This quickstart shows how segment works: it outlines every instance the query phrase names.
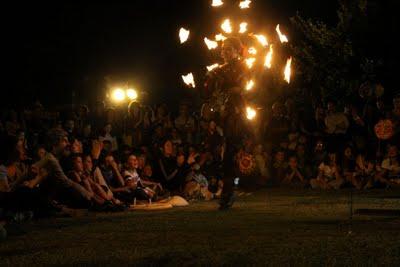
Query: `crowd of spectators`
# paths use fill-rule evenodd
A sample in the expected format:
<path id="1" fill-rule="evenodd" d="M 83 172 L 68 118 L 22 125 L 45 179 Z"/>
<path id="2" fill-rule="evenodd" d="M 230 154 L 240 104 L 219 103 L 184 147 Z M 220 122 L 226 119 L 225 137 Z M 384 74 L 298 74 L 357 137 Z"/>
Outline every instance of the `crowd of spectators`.
<path id="1" fill-rule="evenodd" d="M 165 105 L 145 106 L 133 101 L 127 108 L 108 107 L 101 101 L 90 107 L 84 105 L 68 110 L 49 111 L 38 102 L 28 109 L 3 111 L 0 123 L 1 146 L 0 179 L 0 216 L 28 211 L 35 217 L 48 216 L 74 209 L 88 209 L 98 211 L 123 211 L 137 200 L 156 201 L 172 195 L 179 195 L 189 199 L 203 199 L 208 200 L 219 198 L 223 187 L 221 165 L 224 152 L 224 128 L 220 117 L 205 103 L 198 113 L 189 102 L 181 102 L 176 110 Z M 323 190 L 353 187 L 358 190 L 395 187 L 400 186 L 400 158 L 398 150 L 400 143 L 400 95 L 386 98 L 371 91 L 366 93 L 360 91 L 358 98 L 347 103 L 340 103 L 330 100 L 316 104 L 312 107 L 299 105 L 289 98 L 264 108 L 265 116 L 254 124 L 256 138 L 243 138 L 240 150 L 236 157 L 238 178 L 242 187 L 254 189 L 265 187 L 289 187 L 310 188 Z M 389 138 L 381 141 L 376 134 L 376 124 L 390 120 Z"/>

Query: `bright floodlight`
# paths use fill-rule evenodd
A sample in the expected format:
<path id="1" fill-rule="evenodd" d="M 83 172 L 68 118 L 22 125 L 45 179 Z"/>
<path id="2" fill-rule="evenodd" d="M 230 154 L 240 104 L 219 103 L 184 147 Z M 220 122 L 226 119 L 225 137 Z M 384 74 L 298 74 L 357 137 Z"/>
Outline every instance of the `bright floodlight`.
<path id="1" fill-rule="evenodd" d="M 125 92 L 124 91 L 124 90 L 117 88 L 119 89 L 115 89 L 112 93 L 112 99 L 117 102 L 121 102 L 125 100 L 126 96 Z"/>
<path id="2" fill-rule="evenodd" d="M 136 100 L 138 98 L 138 94 L 136 90 L 134 89 L 128 89 L 126 92 L 126 96 L 131 100 Z"/>

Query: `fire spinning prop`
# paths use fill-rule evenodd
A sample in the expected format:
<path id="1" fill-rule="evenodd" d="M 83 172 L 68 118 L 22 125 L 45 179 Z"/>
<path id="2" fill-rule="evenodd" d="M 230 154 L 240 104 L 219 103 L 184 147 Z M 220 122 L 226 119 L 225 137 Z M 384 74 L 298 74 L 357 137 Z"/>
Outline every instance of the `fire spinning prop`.
<path id="1" fill-rule="evenodd" d="M 261 73 L 279 67 L 274 65 L 278 64 L 279 60 L 273 60 L 277 56 L 274 52 L 274 48 L 279 44 L 284 44 L 289 42 L 288 37 L 282 32 L 279 23 L 275 29 L 277 36 L 278 43 L 273 43 L 266 35 L 252 32 L 251 26 L 248 22 L 244 21 L 236 23 L 228 17 L 224 18 L 219 26 L 221 33 L 216 33 L 214 38 L 205 37 L 204 42 L 209 50 L 223 49 L 224 41 L 230 38 L 238 38 L 244 45 L 244 51 L 238 58 L 237 64 L 232 68 L 225 70 L 227 64 L 221 64 L 217 63 L 207 66 L 207 76 L 217 76 L 216 73 L 223 76 L 227 72 L 233 73 L 244 76 L 246 80 L 240 86 L 243 95 L 254 91 L 261 82 L 257 80 Z M 292 72 L 292 56 L 286 60 L 286 64 L 279 73 L 281 73 L 283 80 L 290 85 Z M 217 111 L 226 103 L 226 94 L 219 92 L 213 93 L 212 99 L 220 104 L 210 104 L 213 110 Z M 182 75 L 182 79 L 186 85 L 192 88 L 197 86 L 192 72 L 186 75 Z M 254 104 L 248 104 L 245 112 L 248 120 L 254 120 L 257 114 Z M 188 41 L 190 34 L 189 30 L 181 28 L 179 32 L 180 43 L 182 44 Z M 243 10 L 251 9 L 252 0 L 246 0 L 244 1 L 238 1 L 238 7 Z M 211 6 L 214 8 L 220 8 L 225 4 L 223 0 L 212 0 Z M 218 82 L 215 86 L 218 92 Z M 220 96 L 225 99 L 217 100 Z M 244 67 L 244 70 L 241 69 L 241 63 Z M 226 83 L 226 77 L 223 77 Z"/>

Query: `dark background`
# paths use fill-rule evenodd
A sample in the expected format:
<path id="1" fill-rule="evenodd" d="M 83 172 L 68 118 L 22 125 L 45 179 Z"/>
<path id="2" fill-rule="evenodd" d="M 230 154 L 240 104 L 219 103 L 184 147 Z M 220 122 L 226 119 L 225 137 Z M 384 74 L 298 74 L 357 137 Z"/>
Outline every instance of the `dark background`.
<path id="1" fill-rule="evenodd" d="M 212 9 L 208 0 L 153 0 L 151 1 L 131 1 L 127 3 L 112 3 L 58 4 L 54 3 L 38 4 L 19 4 L 5 8 L 3 40 L 7 45 L 5 56 L 8 60 L 4 64 L 9 72 L 6 76 L 3 89 L 8 97 L 2 98 L 2 105 L 28 104 L 38 99 L 46 105 L 64 103 L 90 101 L 103 98 L 107 83 L 105 77 L 109 77 L 114 81 L 130 81 L 133 86 L 148 93 L 149 99 L 153 101 L 169 100 L 174 101 L 189 90 L 183 86 L 179 75 L 197 70 L 206 64 L 214 63 L 201 40 L 207 35 L 212 36 L 227 13 L 234 20 L 247 17 L 248 22 L 258 23 L 254 27 L 271 32 L 279 22 L 285 29 L 289 24 L 289 18 L 298 12 L 305 17 L 316 18 L 334 26 L 336 22 L 337 0 L 319 1 L 308 0 L 296 1 L 284 0 L 254 1 L 252 9 L 245 12 L 237 8 L 238 1 L 225 1 L 228 5 L 219 9 Z M 179 45 L 177 30 L 183 26 L 190 29 L 192 39 L 184 46 Z"/>

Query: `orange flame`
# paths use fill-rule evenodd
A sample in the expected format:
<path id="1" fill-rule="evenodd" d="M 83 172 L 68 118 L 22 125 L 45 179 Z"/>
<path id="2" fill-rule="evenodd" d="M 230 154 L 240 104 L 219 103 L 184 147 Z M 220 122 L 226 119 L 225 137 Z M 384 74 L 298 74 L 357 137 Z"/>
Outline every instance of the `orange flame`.
<path id="1" fill-rule="evenodd" d="M 207 66 L 207 70 L 210 71 L 211 71 L 219 67 L 219 64 L 217 63 L 209 66 Z"/>
<path id="2" fill-rule="evenodd" d="M 287 61 L 287 62 L 284 73 L 285 78 L 283 79 L 288 83 L 290 83 L 291 75 L 291 69 L 292 57 L 290 57 Z"/>
<path id="3" fill-rule="evenodd" d="M 266 56 L 264 66 L 268 68 L 269 70 L 272 66 L 272 62 L 273 52 L 273 46 L 271 43 L 269 51 Z"/>
<path id="4" fill-rule="evenodd" d="M 256 55 L 257 54 L 257 50 L 253 47 L 251 47 L 248 49 L 248 53 L 252 55 Z"/>
<path id="5" fill-rule="evenodd" d="M 204 41 L 208 48 L 210 50 L 214 49 L 218 47 L 218 43 L 214 41 L 207 39 L 209 38 L 204 38 Z"/>
<path id="6" fill-rule="evenodd" d="M 246 63 L 249 69 L 251 69 L 253 67 L 256 60 L 255 58 L 249 58 L 245 60 Z"/>
<path id="7" fill-rule="evenodd" d="M 250 8 L 250 5 L 252 1 L 250 0 L 244 0 L 246 1 L 242 1 L 239 3 L 239 7 L 242 9 L 246 9 Z"/>
<path id="8" fill-rule="evenodd" d="M 247 32 L 247 28 L 248 24 L 247 22 L 243 22 L 240 24 L 240 28 L 239 33 L 243 33 Z"/>
<path id="9" fill-rule="evenodd" d="M 276 30 L 279 36 L 279 38 L 282 44 L 283 43 L 287 43 L 288 41 L 288 40 L 287 36 L 281 33 L 279 23 L 276 28 Z"/>
<path id="10" fill-rule="evenodd" d="M 226 40 L 226 37 L 225 36 L 221 34 L 217 34 L 215 37 L 215 40 L 218 41 L 222 41 Z"/>
<path id="11" fill-rule="evenodd" d="M 181 44 L 185 43 L 188 39 L 190 34 L 190 31 L 183 28 L 181 28 L 179 32 L 179 36 Z"/>
<path id="12" fill-rule="evenodd" d="M 182 75 L 182 80 L 183 78 L 184 83 L 190 87 L 195 88 L 196 86 L 194 81 L 194 77 L 192 73 L 190 73 L 186 75 Z"/>
<path id="13" fill-rule="evenodd" d="M 213 8 L 214 7 L 218 7 L 223 5 L 224 3 L 223 4 L 222 0 L 213 0 L 212 3 Z"/>
<path id="14" fill-rule="evenodd" d="M 262 45 L 266 47 L 267 45 L 268 47 L 268 41 L 266 37 L 267 36 L 261 35 L 255 35 L 255 36 L 257 39 L 261 44 Z"/>
<path id="15" fill-rule="evenodd" d="M 227 19 L 222 23 L 221 28 L 222 30 L 227 33 L 232 33 L 232 28 L 231 23 L 229 19 Z"/>
<path id="16" fill-rule="evenodd" d="M 245 89 L 248 91 L 252 90 L 255 84 L 253 80 L 251 80 L 247 82 Z"/>

